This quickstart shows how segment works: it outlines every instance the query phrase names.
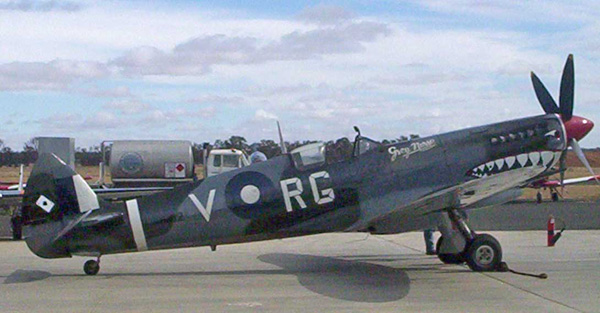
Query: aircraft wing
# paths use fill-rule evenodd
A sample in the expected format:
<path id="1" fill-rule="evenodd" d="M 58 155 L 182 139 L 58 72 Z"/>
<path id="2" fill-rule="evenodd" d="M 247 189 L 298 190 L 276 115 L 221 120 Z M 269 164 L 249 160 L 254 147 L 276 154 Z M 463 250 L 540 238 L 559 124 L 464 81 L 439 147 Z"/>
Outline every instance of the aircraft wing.
<path id="1" fill-rule="evenodd" d="M 173 189 L 172 187 L 142 187 L 140 188 L 93 188 L 93 190 L 99 197 L 114 200 L 120 200 L 124 199 L 137 197 L 161 191 Z M 20 198 L 23 196 L 23 192 L 18 190 L 0 190 L 0 199 L 5 198 Z"/>
<path id="2" fill-rule="evenodd" d="M 22 191 L 16 190 L 0 190 L 0 198 L 11 198 L 22 197 L 23 193 Z"/>
<path id="3" fill-rule="evenodd" d="M 596 180 L 600 180 L 600 175 L 597 175 L 593 176 L 589 176 L 569 179 L 565 179 L 562 184 L 559 180 L 550 180 L 538 183 L 533 186 L 535 188 L 554 187 L 565 186 L 570 185 L 583 184 L 595 181 Z"/>
<path id="4" fill-rule="evenodd" d="M 470 181 L 463 184 L 431 193 L 422 197 L 406 206 L 391 211 L 387 214 L 369 222 L 360 229 L 350 229 L 355 230 L 375 229 L 378 234 L 391 234 L 418 230 L 437 225 L 440 214 L 445 208 L 454 207 L 462 210 L 480 208 L 504 203 L 514 199 L 520 195 L 520 181 L 527 177 L 532 178 L 536 176 L 536 172 L 529 168 L 523 168 Z"/>
<path id="5" fill-rule="evenodd" d="M 594 176 L 590 176 L 577 178 L 567 179 L 564 180 L 562 185 L 567 186 L 565 185 L 569 185 L 580 184 L 590 182 L 600 179 L 600 175 L 596 175 Z M 560 187 L 560 182 L 558 182 L 558 183 Z"/>

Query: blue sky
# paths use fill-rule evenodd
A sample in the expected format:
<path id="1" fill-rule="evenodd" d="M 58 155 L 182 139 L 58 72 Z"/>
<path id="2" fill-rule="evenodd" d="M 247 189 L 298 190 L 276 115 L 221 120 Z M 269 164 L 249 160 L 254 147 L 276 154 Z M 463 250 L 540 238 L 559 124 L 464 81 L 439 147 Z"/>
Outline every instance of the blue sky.
<path id="1" fill-rule="evenodd" d="M 76 138 L 76 146 L 87 147 L 115 139 L 184 139 L 199 143 L 241 134 L 251 142 L 263 139 L 277 139 L 275 120 L 281 121 L 286 140 L 328 140 L 353 135 L 352 125 L 358 125 L 364 134 L 378 140 L 416 133 L 422 136 L 543 113 L 530 86 L 529 71 L 534 70 L 557 99 L 561 71 L 568 53 L 575 54 L 576 81 L 575 114 L 600 122 L 599 70 L 600 66 L 600 4 L 581 1 L 503 1 L 485 2 L 473 0 L 375 1 L 216 1 L 60 1 L 0 0 L 0 138 L 13 149 L 20 150 L 24 142 L 35 136 L 68 136 Z M 580 143 L 585 147 L 600 147 L 599 129 L 594 131 Z"/>

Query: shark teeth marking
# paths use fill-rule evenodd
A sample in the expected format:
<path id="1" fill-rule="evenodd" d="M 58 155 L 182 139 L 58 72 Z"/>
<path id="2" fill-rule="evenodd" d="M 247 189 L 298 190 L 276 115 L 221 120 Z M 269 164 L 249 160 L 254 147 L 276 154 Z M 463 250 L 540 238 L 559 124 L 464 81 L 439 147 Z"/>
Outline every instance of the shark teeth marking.
<path id="1" fill-rule="evenodd" d="M 533 165 L 538 165 L 540 158 L 540 153 L 538 152 L 532 152 L 530 153 L 529 154 L 529 158 L 532 162 Z"/>
<path id="2" fill-rule="evenodd" d="M 521 166 L 521 167 L 525 167 L 525 166 L 527 163 L 528 159 L 528 155 L 526 154 L 521 154 L 516 157 L 516 158 L 518 162 Z"/>
<path id="3" fill-rule="evenodd" d="M 516 157 L 512 156 L 511 157 L 507 157 L 506 159 L 506 163 L 509 169 L 512 168 L 516 160 Z"/>
<path id="4" fill-rule="evenodd" d="M 554 165 L 560 156 L 560 152 L 544 151 L 539 152 L 524 153 L 514 156 L 510 156 L 485 163 L 474 168 L 467 173 L 470 176 L 481 178 L 507 171 L 527 167 L 532 167 L 539 166 L 548 168 Z"/>
<path id="5" fill-rule="evenodd" d="M 543 151 L 541 154 L 542 161 L 544 166 L 548 166 L 550 163 L 554 158 L 554 154 L 552 152 L 548 151 Z"/>
<path id="6" fill-rule="evenodd" d="M 495 161 L 495 163 L 498 169 L 502 169 L 504 167 L 505 161 L 504 159 L 499 159 Z"/>

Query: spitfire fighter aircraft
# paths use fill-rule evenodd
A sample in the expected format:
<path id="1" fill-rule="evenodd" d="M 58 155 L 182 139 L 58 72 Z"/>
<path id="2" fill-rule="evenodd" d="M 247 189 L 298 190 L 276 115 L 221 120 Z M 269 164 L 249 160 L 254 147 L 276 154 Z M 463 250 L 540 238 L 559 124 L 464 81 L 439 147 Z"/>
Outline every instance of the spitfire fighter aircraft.
<path id="1" fill-rule="evenodd" d="M 594 127 L 591 121 L 573 115 L 573 58 L 569 55 L 561 82 L 560 107 L 556 105 L 543 85 L 533 75 L 535 90 L 546 114 L 451 132 L 411 141 L 385 145 L 360 135 L 358 127 L 352 156 L 333 162 L 326 157 L 324 145 L 319 143 L 307 145 L 268 160 L 161 192 L 124 201 L 107 201 L 99 198 L 81 177 L 54 155 L 41 154 L 27 183 L 23 201 L 24 232 L 27 245 L 37 255 L 44 258 L 62 258 L 74 256 L 94 257 L 83 265 L 85 273 L 91 275 L 98 273 L 100 256 L 119 253 L 188 247 L 209 246 L 214 250 L 220 245 L 333 232 L 366 232 L 374 234 L 395 234 L 437 225 L 442 234 L 438 246 L 438 256 L 445 263 L 466 263 L 473 271 L 493 271 L 502 261 L 502 248 L 493 236 L 473 232 L 459 213 L 467 207 L 506 201 L 506 193 L 556 172 L 556 167 L 569 146 L 579 149 L 578 142 Z"/>

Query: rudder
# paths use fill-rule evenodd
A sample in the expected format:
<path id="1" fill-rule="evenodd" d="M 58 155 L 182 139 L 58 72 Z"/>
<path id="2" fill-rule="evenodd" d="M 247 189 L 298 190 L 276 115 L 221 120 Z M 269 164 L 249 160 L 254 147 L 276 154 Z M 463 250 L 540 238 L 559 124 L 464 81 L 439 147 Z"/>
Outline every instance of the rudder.
<path id="1" fill-rule="evenodd" d="M 62 219 L 66 216 L 79 214 L 99 208 L 99 204 L 97 196 L 81 176 L 68 166 L 59 158 L 53 154 L 41 154 L 36 162 L 28 180 L 23 198 L 22 210 L 23 216 L 23 222 L 25 225 L 42 223 L 46 221 L 57 221 Z"/>
<path id="2" fill-rule="evenodd" d="M 82 177 L 55 155 L 45 153 L 40 155 L 32 170 L 25 189 L 22 206 L 22 212 L 24 231 L 24 238 L 28 246 L 36 255 L 46 258 L 71 257 L 67 240 L 60 240 L 87 212 L 100 208 L 99 201 L 96 195 Z"/>

